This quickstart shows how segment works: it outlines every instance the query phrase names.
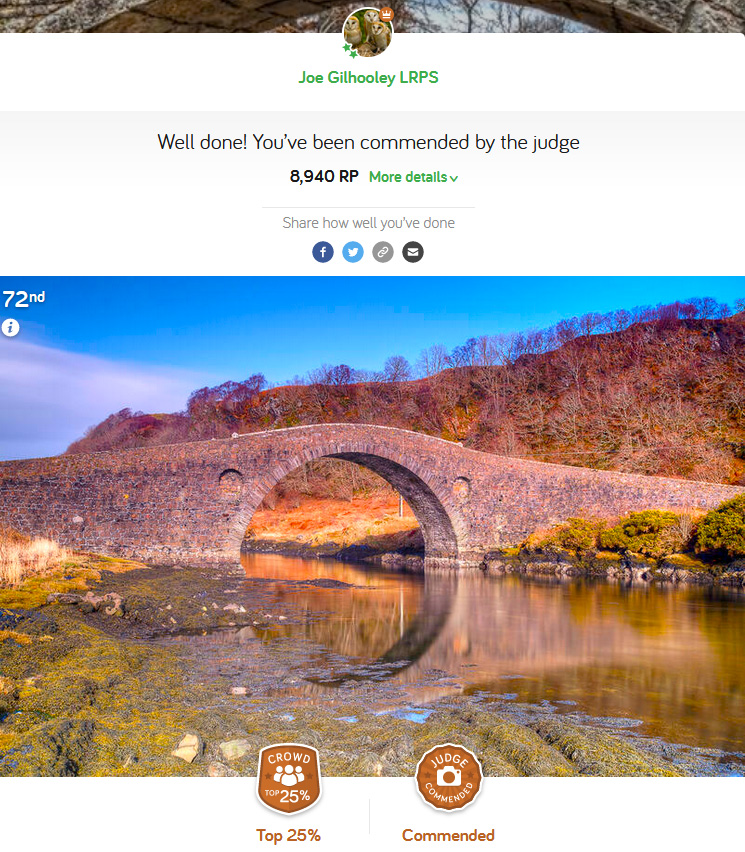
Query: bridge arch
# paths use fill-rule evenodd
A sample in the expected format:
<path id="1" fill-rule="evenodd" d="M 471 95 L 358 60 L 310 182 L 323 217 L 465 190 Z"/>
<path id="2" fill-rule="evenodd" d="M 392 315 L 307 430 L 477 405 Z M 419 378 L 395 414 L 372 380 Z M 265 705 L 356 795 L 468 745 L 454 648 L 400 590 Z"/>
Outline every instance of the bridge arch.
<path id="1" fill-rule="evenodd" d="M 81 32 L 262 32 L 295 22 L 301 17 L 323 13 L 341 0 L 201 0 L 58 0 L 39 13 L 35 4 L 22 0 L 12 18 L 0 25 L 0 31 Z M 745 32 L 745 5 L 742 0 L 516 0 L 516 5 L 529 7 L 582 23 L 605 32 L 649 33 L 656 32 Z"/>
<path id="2" fill-rule="evenodd" d="M 317 446 L 307 446 L 301 454 L 291 459 L 281 458 L 269 467 L 260 479 L 255 480 L 236 503 L 235 513 L 231 519 L 229 549 L 238 554 L 252 517 L 268 493 L 290 473 L 308 462 L 324 458 L 343 460 L 369 469 L 388 482 L 405 500 L 417 519 L 424 540 L 426 560 L 430 563 L 454 563 L 458 558 L 467 530 L 453 492 L 449 492 L 440 479 L 435 480 L 419 459 L 369 444 L 363 448 L 356 444 L 347 447 L 336 443 Z"/>
<path id="3" fill-rule="evenodd" d="M 493 549 L 516 546 L 535 530 L 548 528 L 571 517 L 617 517 L 632 511 L 655 508 L 689 513 L 705 511 L 745 492 L 741 487 L 555 465 L 475 451 L 440 438 L 384 426 L 345 423 L 308 425 L 253 433 L 231 438 L 51 458 L 0 462 L 0 522 L 27 534 L 49 536 L 66 546 L 107 555 L 131 557 L 154 564 L 196 564 L 235 563 L 250 519 L 267 493 L 288 473 L 309 461 L 327 456 L 369 466 L 402 493 L 420 522 L 431 568 L 441 561 L 476 567 Z"/>

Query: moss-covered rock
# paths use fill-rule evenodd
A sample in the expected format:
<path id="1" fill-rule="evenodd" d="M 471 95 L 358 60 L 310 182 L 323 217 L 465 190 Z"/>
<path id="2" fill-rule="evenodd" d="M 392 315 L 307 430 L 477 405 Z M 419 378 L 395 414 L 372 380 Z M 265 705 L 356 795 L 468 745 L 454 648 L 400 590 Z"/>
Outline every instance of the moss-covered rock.
<path id="1" fill-rule="evenodd" d="M 372 710 L 364 701 L 344 701 L 341 692 L 334 701 L 296 706 L 291 713 L 278 711 L 267 698 L 256 697 L 255 683 L 247 679 L 246 694 L 232 695 L 233 679 L 220 673 L 196 677 L 189 645 L 163 642 L 165 632 L 187 628 L 201 634 L 229 619 L 251 624 L 257 636 L 270 636 L 277 628 L 258 594 L 253 606 L 245 595 L 239 608 L 223 609 L 237 600 L 231 579 L 180 569 L 140 569 L 91 577 L 96 596 L 115 591 L 128 601 L 124 618 L 112 618 L 99 609 L 87 612 L 77 605 L 12 610 L 8 622 L 24 642 L 11 635 L 0 641 L 0 775 L 157 775 L 255 774 L 260 748 L 273 742 L 303 742 L 319 749 L 325 775 L 413 776 L 418 761 L 429 748 L 444 742 L 459 742 L 477 754 L 487 775 L 662 774 L 677 771 L 664 761 L 652 758 L 619 737 L 548 720 L 541 728 L 521 717 L 511 717 L 498 705 L 483 708 L 464 695 L 432 703 L 423 723 Z M 199 737 L 199 755 L 190 763 L 172 755 L 187 733 Z M 271 653 L 293 655 L 281 642 Z M 252 677 L 260 681 L 268 675 L 260 667 Z"/>
<path id="2" fill-rule="evenodd" d="M 27 776 L 77 776 L 81 771 L 82 766 L 87 760 L 93 747 L 96 724 L 90 720 L 81 721 L 69 719 L 51 721 L 40 725 L 34 730 L 33 735 L 21 739 L 14 745 L 7 744 L 0 755 L 0 775 Z"/>
<path id="3" fill-rule="evenodd" d="M 531 724 L 531 727 L 541 739 L 556 749 L 583 775 L 606 776 L 677 776 L 684 774 L 667 761 L 662 760 L 640 750 L 621 738 L 593 730 L 580 728 L 555 719 L 544 719 Z"/>

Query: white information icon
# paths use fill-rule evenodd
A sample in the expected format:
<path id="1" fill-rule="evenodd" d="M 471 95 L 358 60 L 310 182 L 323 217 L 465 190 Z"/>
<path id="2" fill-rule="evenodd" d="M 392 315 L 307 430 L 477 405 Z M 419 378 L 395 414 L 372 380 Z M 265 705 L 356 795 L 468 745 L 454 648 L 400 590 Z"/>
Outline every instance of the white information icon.
<path id="1" fill-rule="evenodd" d="M 17 320 L 9 318 L 3 321 L 1 327 L 3 335 L 7 337 L 13 337 L 19 333 L 20 325 Z"/>

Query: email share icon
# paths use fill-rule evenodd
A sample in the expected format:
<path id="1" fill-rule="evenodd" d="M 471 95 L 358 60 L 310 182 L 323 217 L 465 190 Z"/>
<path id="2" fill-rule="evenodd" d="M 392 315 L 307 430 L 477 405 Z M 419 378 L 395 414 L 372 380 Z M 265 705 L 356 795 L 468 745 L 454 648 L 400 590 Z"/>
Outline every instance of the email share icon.
<path id="1" fill-rule="evenodd" d="M 404 245 L 403 252 L 403 256 L 405 260 L 411 263 L 419 262 L 423 257 L 424 253 L 423 246 L 419 243 L 415 241 L 411 241 Z"/>

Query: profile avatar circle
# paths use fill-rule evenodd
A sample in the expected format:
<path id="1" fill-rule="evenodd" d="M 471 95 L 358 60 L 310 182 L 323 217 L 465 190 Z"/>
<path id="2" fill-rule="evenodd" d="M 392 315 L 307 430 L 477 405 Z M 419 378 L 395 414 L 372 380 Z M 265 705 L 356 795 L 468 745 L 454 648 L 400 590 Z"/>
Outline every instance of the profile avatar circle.
<path id="1" fill-rule="evenodd" d="M 356 10 L 347 17 L 343 27 L 343 34 L 345 42 L 344 49 L 351 58 L 362 57 L 368 58 L 380 55 L 387 49 L 391 41 L 393 33 L 392 20 L 394 16 L 393 10 L 387 6 L 382 9 L 364 7 Z"/>

